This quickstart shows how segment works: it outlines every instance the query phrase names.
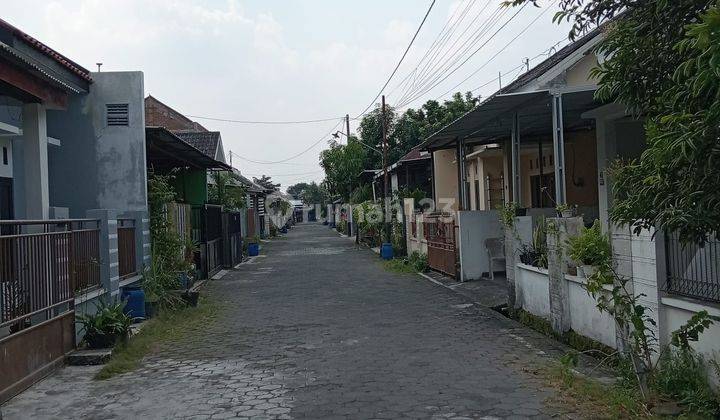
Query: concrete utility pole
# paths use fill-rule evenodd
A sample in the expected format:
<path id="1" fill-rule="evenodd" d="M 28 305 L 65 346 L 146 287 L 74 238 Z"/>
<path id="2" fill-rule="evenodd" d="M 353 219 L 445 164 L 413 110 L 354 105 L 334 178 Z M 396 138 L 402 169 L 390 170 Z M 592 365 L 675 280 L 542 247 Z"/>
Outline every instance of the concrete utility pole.
<path id="1" fill-rule="evenodd" d="M 383 159 L 382 159 L 384 175 L 384 209 L 387 217 L 388 205 L 388 182 L 387 159 L 387 133 L 386 108 L 385 95 L 382 95 L 382 102 L 381 115 L 382 129 L 383 151 Z M 386 237 L 388 241 L 390 237 L 389 224 L 386 220 Z"/>
<path id="2" fill-rule="evenodd" d="M 347 140 L 349 143 L 350 135 L 350 121 L 349 114 L 346 114 L 346 118 L 345 116 L 346 122 L 346 128 Z"/>

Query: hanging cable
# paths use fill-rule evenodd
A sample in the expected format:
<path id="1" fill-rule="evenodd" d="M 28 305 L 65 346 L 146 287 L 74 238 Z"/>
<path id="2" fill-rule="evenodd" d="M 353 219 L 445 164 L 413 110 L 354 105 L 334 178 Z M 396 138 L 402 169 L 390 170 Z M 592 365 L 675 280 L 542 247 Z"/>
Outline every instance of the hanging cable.
<path id="1" fill-rule="evenodd" d="M 442 54 L 437 56 L 433 63 L 425 74 L 421 78 L 411 91 L 405 93 L 404 97 L 399 101 L 402 102 L 407 98 L 412 96 L 434 82 L 451 68 L 459 61 L 496 25 L 508 11 L 506 7 L 499 6 L 478 28 L 453 51 L 452 50 L 462 37 L 469 27 L 453 42 L 449 49 Z M 450 52 L 450 57 L 446 58 Z M 481 11 L 476 18 L 483 12 Z"/>
<path id="2" fill-rule="evenodd" d="M 294 124 L 304 124 L 334 121 L 340 118 L 345 118 L 343 117 L 338 117 L 318 119 L 305 120 L 289 121 L 268 121 L 246 120 L 227 119 L 212 117 L 202 116 L 188 115 L 184 115 L 185 117 L 190 118 L 202 119 L 207 120 L 214 121 L 235 123 L 244 124 L 273 125 Z"/>
<path id="3" fill-rule="evenodd" d="M 250 159 L 246 157 L 233 153 L 232 154 L 237 157 L 243 160 L 254 163 L 259 164 L 281 164 L 298 157 L 308 152 L 324 140 L 325 140 L 337 129 L 340 124 L 344 122 L 344 118 L 338 121 L 333 127 L 333 128 L 324 135 L 317 141 L 302 151 L 296 154 L 284 159 L 276 161 L 263 161 Z"/>
<path id="4" fill-rule="evenodd" d="M 367 112 L 375 103 L 389 83 L 397 71 L 407 54 L 424 24 L 432 9 L 434 5 L 436 0 L 432 0 L 432 1 L 429 7 L 418 28 L 399 61 L 395 67 L 393 71 L 376 96 L 364 110 L 354 118 L 359 118 Z"/>
<path id="5" fill-rule="evenodd" d="M 524 3 L 524 5 L 522 6 L 506 21 L 481 45 L 461 63 L 451 71 L 439 80 L 426 89 L 414 96 L 410 99 L 406 101 L 402 104 L 397 105 L 398 108 L 406 105 L 410 103 L 423 95 L 445 80 L 454 73 L 466 63 L 478 52 L 486 45 L 520 13 L 529 3 Z"/>
<path id="6" fill-rule="evenodd" d="M 471 78 L 484 68 L 504 51 L 521 36 L 549 10 L 550 10 L 550 6 L 546 6 L 546 8 L 508 42 L 488 60 L 464 79 L 459 83 L 455 85 L 447 91 L 438 97 L 436 100 L 444 96 L 453 91 Z"/>

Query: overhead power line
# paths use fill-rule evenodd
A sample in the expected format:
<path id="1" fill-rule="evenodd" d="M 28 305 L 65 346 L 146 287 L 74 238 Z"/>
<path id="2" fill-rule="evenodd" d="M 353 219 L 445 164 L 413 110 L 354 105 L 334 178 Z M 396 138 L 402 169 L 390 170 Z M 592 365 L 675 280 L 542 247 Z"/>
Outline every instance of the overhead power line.
<path id="1" fill-rule="evenodd" d="M 474 76 L 496 58 L 503 52 L 515 41 L 521 36 L 549 10 L 550 10 L 550 5 L 549 5 L 537 16 L 517 34 L 489 59 L 464 79 L 460 82 L 441 95 L 439 95 L 437 99 L 444 96 L 453 91 Z M 520 68 L 523 66 L 519 66 Z"/>
<path id="2" fill-rule="evenodd" d="M 420 97 L 441 83 L 458 70 L 488 43 L 518 15 L 529 3 L 525 3 L 486 40 L 455 68 L 430 86 L 415 95 L 411 98 L 406 100 L 403 104 L 398 104 L 397 107 L 399 108 L 408 104 Z"/>
<path id="3" fill-rule="evenodd" d="M 419 81 L 413 83 L 412 88 L 406 91 L 397 103 L 403 102 L 408 97 L 410 97 L 435 81 L 450 69 L 459 61 L 479 42 L 483 39 L 490 30 L 498 24 L 503 17 L 508 12 L 508 8 L 499 5 L 488 17 L 484 19 L 480 25 L 465 38 L 463 37 L 483 13 L 492 0 L 490 0 L 477 14 L 468 25 L 444 52 L 440 51 L 436 54 L 433 54 L 431 59 L 419 73 Z"/>
<path id="4" fill-rule="evenodd" d="M 237 157 L 245 161 L 258 164 L 281 164 L 285 163 L 290 160 L 294 159 L 308 152 L 324 140 L 325 140 L 337 129 L 339 125 L 345 121 L 343 117 L 336 123 L 331 130 L 330 130 L 318 140 L 312 144 L 302 151 L 298 153 L 287 158 L 276 161 L 264 161 L 251 159 L 237 154 L 232 151 L 232 155 Z"/>
<path id="5" fill-rule="evenodd" d="M 432 10 L 436 0 L 432 0 L 432 1 L 427 11 L 414 35 L 394 69 L 382 87 L 377 95 L 373 99 L 370 103 L 361 113 L 356 116 L 356 118 L 360 118 L 363 115 L 374 105 L 376 100 L 380 97 L 385 89 L 396 73 L 401 64 L 405 58 L 408 52 L 413 44 L 431 11 Z"/>
<path id="6" fill-rule="evenodd" d="M 340 118 L 345 118 L 343 117 L 339 117 L 316 119 L 305 120 L 285 121 L 280 120 L 276 121 L 248 120 L 228 119 L 212 117 L 202 116 L 189 115 L 185 115 L 185 117 L 215 121 L 243 124 L 272 125 L 302 124 L 306 124 L 323 122 L 334 121 Z"/>

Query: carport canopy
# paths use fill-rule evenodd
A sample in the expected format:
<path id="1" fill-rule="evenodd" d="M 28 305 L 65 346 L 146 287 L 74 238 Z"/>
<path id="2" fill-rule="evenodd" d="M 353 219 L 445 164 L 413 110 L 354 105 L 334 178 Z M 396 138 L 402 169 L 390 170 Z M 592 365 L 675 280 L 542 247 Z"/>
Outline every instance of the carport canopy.
<path id="1" fill-rule="evenodd" d="M 465 158 L 466 146 L 489 144 L 496 143 L 509 137 L 511 141 L 511 172 L 513 201 L 519 203 L 521 195 L 520 169 L 519 156 L 521 143 L 525 137 L 535 142 L 538 136 L 552 135 L 555 160 L 556 203 L 561 204 L 566 203 L 564 144 L 564 132 L 588 126 L 590 122 L 582 118 L 582 114 L 601 105 L 594 98 L 595 86 L 550 90 L 544 90 L 493 95 L 472 110 L 429 137 L 419 146 L 423 150 L 456 149 L 458 165 L 458 186 L 462 186 L 465 180 Z M 460 204 L 460 208 L 466 208 L 468 200 L 464 188 L 458 188 Z"/>
<path id="2" fill-rule="evenodd" d="M 596 108 L 601 105 L 593 99 L 594 89 L 574 91 L 553 91 L 547 90 L 493 95 L 464 115 L 427 138 L 420 147 L 425 150 L 455 148 L 459 139 L 466 145 L 492 144 L 503 138 L 507 138 L 511 136 L 514 117 L 517 113 L 518 126 L 520 138 L 551 134 L 553 133 L 553 97 L 561 96 L 562 121 L 566 131 L 587 125 L 590 121 L 580 118 L 583 112 Z"/>

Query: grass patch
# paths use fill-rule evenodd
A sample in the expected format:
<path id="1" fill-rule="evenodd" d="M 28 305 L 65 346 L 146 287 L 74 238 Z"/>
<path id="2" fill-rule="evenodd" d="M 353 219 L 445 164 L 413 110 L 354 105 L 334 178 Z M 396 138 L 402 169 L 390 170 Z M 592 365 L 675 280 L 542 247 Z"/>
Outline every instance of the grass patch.
<path id="1" fill-rule="evenodd" d="M 218 309 L 217 305 L 205 297 L 201 297 L 199 305 L 195 307 L 185 307 L 173 311 L 167 310 L 162 312 L 156 317 L 148 321 L 143 327 L 138 334 L 134 336 L 127 342 L 116 347 L 110 360 L 96 375 L 95 379 L 104 380 L 123 373 L 129 372 L 139 367 L 144 357 L 165 343 L 180 340 L 190 332 L 197 331 L 199 327 L 213 321 L 216 316 Z"/>
<path id="2" fill-rule="evenodd" d="M 415 251 L 408 256 L 403 258 L 398 258 L 383 262 L 386 270 L 398 273 L 413 273 L 424 272 L 428 270 L 427 256 Z"/>
<path id="3" fill-rule="evenodd" d="M 606 385 L 592 379 L 575 375 L 567 367 L 557 364 L 541 370 L 541 374 L 549 385 L 556 391 L 556 395 L 550 398 L 546 403 L 552 408 L 560 410 L 564 414 L 573 413 L 581 417 L 600 418 L 629 418 L 640 419 L 657 418 L 648 411 L 639 394 L 634 388 L 624 386 L 623 382 L 613 385 Z"/>
<path id="4" fill-rule="evenodd" d="M 389 271 L 397 273 L 413 274 L 418 273 L 414 266 L 409 263 L 405 258 L 397 258 L 399 259 L 394 259 L 383 262 L 384 268 Z"/>

